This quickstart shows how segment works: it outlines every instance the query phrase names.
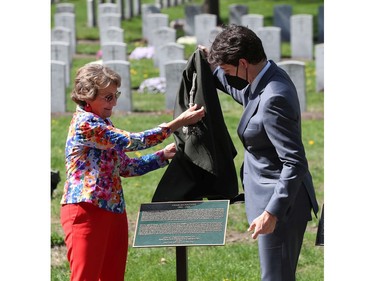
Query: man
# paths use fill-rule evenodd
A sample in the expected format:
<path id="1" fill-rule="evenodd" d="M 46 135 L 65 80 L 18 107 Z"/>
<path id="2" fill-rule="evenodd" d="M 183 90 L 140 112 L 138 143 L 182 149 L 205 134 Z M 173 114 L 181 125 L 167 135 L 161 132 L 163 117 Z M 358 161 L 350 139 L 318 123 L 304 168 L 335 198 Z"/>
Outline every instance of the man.
<path id="1" fill-rule="evenodd" d="M 244 111 L 239 124 L 237 132 L 245 149 L 244 163 L 241 171 L 245 193 L 245 202 L 247 218 L 250 226 L 248 231 L 253 231 L 252 238 L 258 239 L 261 276 L 263 281 L 294 281 L 297 264 L 307 223 L 311 218 L 311 208 L 317 214 L 318 206 L 301 136 L 301 116 L 298 98 L 295 86 L 285 71 L 278 67 L 272 60 L 268 61 L 261 41 L 254 32 L 243 26 L 232 25 L 225 28 L 215 39 L 208 54 L 208 60 L 212 67 L 217 66 L 214 73 L 218 83 L 217 87 L 232 96 L 234 100 L 243 105 Z"/>

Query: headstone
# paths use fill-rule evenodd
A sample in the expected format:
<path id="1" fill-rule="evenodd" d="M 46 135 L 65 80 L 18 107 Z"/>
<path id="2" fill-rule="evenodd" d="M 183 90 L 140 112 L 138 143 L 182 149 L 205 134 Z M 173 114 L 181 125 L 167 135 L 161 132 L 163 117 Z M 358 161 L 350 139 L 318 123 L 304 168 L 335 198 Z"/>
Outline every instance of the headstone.
<path id="1" fill-rule="evenodd" d="M 96 0 L 87 0 L 87 26 L 89 27 L 93 27 L 97 26 L 96 8 L 95 1 Z"/>
<path id="2" fill-rule="evenodd" d="M 216 37 L 223 29 L 222 27 L 218 26 L 214 28 L 215 29 L 210 30 L 208 40 L 205 44 L 204 46 L 205 46 L 210 49 Z"/>
<path id="3" fill-rule="evenodd" d="M 162 27 L 158 29 L 153 31 L 151 35 L 152 37 L 153 47 L 154 45 L 155 50 L 154 57 L 153 55 L 154 66 L 157 67 L 159 66 L 159 51 L 160 47 L 168 43 L 172 43 L 176 41 L 176 30 L 172 28 L 168 27 Z"/>
<path id="4" fill-rule="evenodd" d="M 142 4 L 141 8 L 142 22 L 142 37 L 147 40 L 149 36 L 146 17 L 149 14 L 155 13 L 160 14 L 161 12 L 160 5 L 152 4 Z"/>
<path id="5" fill-rule="evenodd" d="M 179 91 L 180 86 L 182 79 L 182 74 L 186 66 L 187 62 L 187 60 L 176 60 L 165 63 L 166 85 L 166 92 L 165 97 L 166 105 L 166 109 L 171 110 L 173 110 L 175 105 L 177 95 Z"/>
<path id="6" fill-rule="evenodd" d="M 318 33 L 318 43 L 323 43 L 324 41 L 324 5 L 322 5 L 318 7 L 318 14 L 317 18 L 318 22 L 317 21 Z"/>
<path id="7" fill-rule="evenodd" d="M 195 24 L 194 22 L 195 27 L 199 27 L 200 28 L 195 28 L 195 35 L 197 40 L 197 44 L 203 45 L 205 46 L 210 45 L 209 40 L 210 32 L 216 28 L 217 24 L 217 17 L 216 15 L 204 13 L 205 14 L 200 14 L 195 16 Z"/>
<path id="8" fill-rule="evenodd" d="M 102 58 L 103 62 L 110 61 L 127 61 L 127 45 L 126 43 L 118 42 L 109 42 L 101 45 L 102 54 Z"/>
<path id="9" fill-rule="evenodd" d="M 99 23 L 100 37 L 100 41 L 103 42 L 102 39 L 103 33 L 110 27 L 122 28 L 121 27 L 121 18 L 120 14 L 116 13 L 108 13 L 99 16 Z"/>
<path id="10" fill-rule="evenodd" d="M 301 14 L 299 15 L 295 15 L 291 16 L 291 55 L 292 59 L 297 59 L 313 60 L 313 15 Z"/>
<path id="11" fill-rule="evenodd" d="M 248 5 L 238 4 L 231 4 L 233 5 L 229 5 L 229 24 L 232 24 L 241 25 L 241 17 L 249 13 L 248 10 L 249 10 Z"/>
<path id="12" fill-rule="evenodd" d="M 263 27 L 258 29 L 257 33 L 258 37 L 262 40 L 262 44 L 268 59 L 278 62 L 281 60 L 281 28 L 272 26 L 266 26 L 268 27 Z"/>
<path id="13" fill-rule="evenodd" d="M 273 26 L 280 27 L 281 29 L 281 37 L 282 41 L 290 42 L 290 18 L 292 14 L 292 6 L 287 4 L 284 5 L 276 5 L 274 6 L 273 19 Z"/>
<path id="14" fill-rule="evenodd" d="M 125 4 L 123 9 L 124 13 L 124 18 L 126 19 L 130 19 L 134 16 L 133 11 L 133 0 L 125 0 Z"/>
<path id="15" fill-rule="evenodd" d="M 133 16 L 139 16 L 141 13 L 141 0 L 133 0 L 133 4 L 132 6 Z"/>
<path id="16" fill-rule="evenodd" d="M 114 27 L 108 27 L 108 28 L 102 31 L 100 40 L 101 44 L 102 45 L 106 43 L 112 42 L 123 43 L 124 41 L 124 32 L 122 28 Z"/>
<path id="17" fill-rule="evenodd" d="M 71 33 L 71 39 L 73 54 L 75 54 L 76 50 L 76 32 L 75 15 L 71 13 L 57 13 L 54 15 L 54 19 L 55 27 L 61 26 L 69 29 Z"/>
<path id="18" fill-rule="evenodd" d="M 130 63 L 127 61 L 108 61 L 103 64 L 109 67 L 116 72 L 121 76 L 121 86 L 118 90 L 122 93 L 121 95 L 117 101 L 117 106 L 113 109 L 116 111 L 123 111 L 127 112 L 132 111 L 132 94 L 130 74 Z"/>
<path id="19" fill-rule="evenodd" d="M 306 88 L 305 67 L 305 63 L 300 61 L 296 61 L 290 60 L 288 61 L 284 61 L 277 63 L 279 67 L 280 67 L 286 71 L 295 85 L 296 86 L 300 107 L 301 112 L 305 112 L 306 110 Z"/>
<path id="20" fill-rule="evenodd" d="M 194 4 L 190 4 L 185 6 L 185 23 L 183 28 L 185 33 L 185 35 L 191 36 L 195 35 L 195 16 L 203 13 L 202 5 Z"/>
<path id="21" fill-rule="evenodd" d="M 155 44 L 152 42 L 153 38 L 152 35 L 154 31 L 155 31 L 162 27 L 168 27 L 168 23 L 169 17 L 167 14 L 157 13 L 152 13 L 147 15 L 146 14 L 145 18 L 147 29 L 147 38 L 148 46 L 152 46 Z"/>
<path id="22" fill-rule="evenodd" d="M 51 35 L 51 41 L 65 42 L 69 44 L 69 53 L 70 63 L 72 63 L 73 55 L 73 46 L 72 48 L 70 29 L 60 26 L 52 28 Z"/>
<path id="23" fill-rule="evenodd" d="M 55 13 L 71 13 L 75 14 L 75 8 L 74 4 L 70 3 L 58 3 L 57 5 L 56 3 L 56 8 Z"/>
<path id="24" fill-rule="evenodd" d="M 241 17 L 241 25 L 247 27 L 253 31 L 257 34 L 258 29 L 264 27 L 264 16 L 259 14 L 246 14 Z"/>
<path id="25" fill-rule="evenodd" d="M 184 60 L 184 45 L 179 44 L 175 43 L 166 43 L 159 48 L 158 56 L 159 58 L 159 69 L 160 77 L 165 77 L 165 63 L 176 60 Z"/>
<path id="26" fill-rule="evenodd" d="M 65 74 L 66 76 L 65 70 L 66 66 L 64 62 L 52 60 L 51 63 L 51 113 L 62 113 L 66 111 L 66 90 L 65 79 L 66 81 Z"/>
<path id="27" fill-rule="evenodd" d="M 323 43 L 315 45 L 315 54 L 316 82 L 316 92 L 320 92 L 324 91 L 324 44 Z"/>
<path id="28" fill-rule="evenodd" d="M 51 43 L 51 60 L 64 62 L 65 64 L 65 85 L 68 87 L 70 83 L 70 66 L 71 68 L 70 59 L 70 46 L 69 44 L 65 42 L 60 42 L 54 41 L 52 42 Z"/>

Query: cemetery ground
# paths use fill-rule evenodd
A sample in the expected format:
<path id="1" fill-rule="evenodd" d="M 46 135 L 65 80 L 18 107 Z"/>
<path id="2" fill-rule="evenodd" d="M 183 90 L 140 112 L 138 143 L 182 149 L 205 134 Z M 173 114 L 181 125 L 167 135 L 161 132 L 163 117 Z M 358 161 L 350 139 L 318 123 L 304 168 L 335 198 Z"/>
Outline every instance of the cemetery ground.
<path id="1" fill-rule="evenodd" d="M 244 204 L 230 205 L 226 238 L 226 244 L 222 246 L 188 247 L 188 267 L 189 281 L 246 281 L 259 280 L 259 266 L 256 242 L 252 240 L 247 230 L 248 226 L 245 214 Z M 123 179 L 123 185 L 127 207 L 129 226 L 129 247 L 126 280 L 135 281 L 143 280 L 156 281 L 167 281 L 176 279 L 176 260 L 174 247 L 156 248 L 132 248 L 136 219 L 141 204 L 150 202 L 154 191 L 165 169 L 160 169 L 143 176 Z M 59 219 L 60 201 L 65 178 L 64 159 L 64 150 L 68 127 L 75 105 L 70 99 L 71 85 L 67 90 L 67 112 L 63 114 L 55 114 L 51 116 L 51 168 L 60 171 L 61 180 L 51 199 L 51 280 L 69 280 L 69 268 Z M 324 92 L 315 92 L 315 68 L 314 61 L 306 61 L 306 78 L 307 110 L 303 114 L 302 128 L 303 140 L 319 203 L 321 208 L 324 200 Z M 130 131 L 141 131 L 172 119 L 172 112 L 165 110 L 165 98 L 163 94 L 140 94 L 136 90 L 144 79 L 158 76 L 158 69 L 154 67 L 152 59 L 131 60 L 131 80 L 133 91 L 133 113 L 115 113 L 111 118 L 117 127 Z M 318 281 L 324 279 L 324 247 L 315 246 L 318 219 L 314 217 L 308 225 L 297 271 L 297 281 Z M 85 0 L 70 1 L 75 4 L 77 19 L 77 53 L 74 57 L 71 75 L 72 81 L 77 69 L 86 63 L 96 60 L 96 53 L 100 48 L 97 29 L 85 27 Z M 219 93 L 220 102 L 227 127 L 238 153 L 235 159 L 236 168 L 239 172 L 243 157 L 243 149 L 235 131 L 243 108 L 225 94 Z M 141 19 L 139 17 L 124 22 L 125 40 L 128 45 L 128 54 L 138 46 L 143 46 L 144 42 L 139 38 L 141 33 Z M 263 14 L 270 25 L 273 5 L 279 1 L 256 1 L 249 5 L 252 12 Z M 299 12 L 316 14 L 316 7 L 323 1 L 310 1 L 306 4 L 299 1 L 288 1 Z M 220 0 L 221 16 L 225 22 L 228 18 L 227 6 L 231 4 L 247 3 L 247 0 L 238 1 Z M 162 10 L 170 15 L 170 19 L 183 18 L 183 10 L 180 6 Z M 173 141 L 171 136 L 165 143 L 141 152 L 129 153 L 130 156 L 153 152 Z M 282 43 L 282 56 L 287 59 L 290 55 L 290 44 Z M 186 60 L 195 50 L 195 46 L 185 45 Z M 54 5 L 52 5 L 51 16 L 53 15 Z M 242 188 L 238 177 L 240 192 Z M 143 1 L 152 3 L 155 1 Z"/>

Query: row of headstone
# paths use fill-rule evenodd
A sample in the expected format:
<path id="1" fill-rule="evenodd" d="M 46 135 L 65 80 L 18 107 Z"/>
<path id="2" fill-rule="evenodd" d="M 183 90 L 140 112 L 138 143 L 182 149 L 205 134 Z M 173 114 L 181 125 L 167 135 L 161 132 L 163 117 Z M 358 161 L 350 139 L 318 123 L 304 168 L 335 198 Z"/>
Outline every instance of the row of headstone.
<path id="1" fill-rule="evenodd" d="M 229 24 L 235 23 L 233 24 L 248 26 L 255 29 L 263 26 L 263 16 L 261 15 L 251 16 L 248 5 L 238 4 L 229 5 Z M 291 41 L 291 19 L 293 15 L 292 5 L 286 4 L 274 5 L 273 16 L 273 26 L 281 28 L 281 40 L 289 42 Z M 197 4 L 185 5 L 185 23 L 184 30 L 186 35 L 195 35 L 195 23 L 194 19 L 196 15 L 204 13 L 203 12 L 202 6 Z M 320 43 L 324 42 L 324 5 L 318 6 L 317 23 L 317 42 Z"/>
<path id="2" fill-rule="evenodd" d="M 110 4 L 116 6 L 116 9 L 120 16 L 121 20 L 128 20 L 136 16 L 139 16 L 141 13 L 140 6 L 141 8 L 141 0 L 120 0 L 107 2 L 103 1 L 87 0 L 86 4 L 87 10 L 87 27 L 94 27 L 98 25 L 99 17 L 99 11 L 97 14 L 100 5 L 106 4 Z"/>
<path id="3" fill-rule="evenodd" d="M 76 51 L 76 35 L 75 12 L 75 6 L 71 3 L 58 3 L 56 6 L 56 10 L 54 16 L 54 26 L 51 32 L 51 112 L 66 112 L 66 89 L 70 83 L 70 75 L 73 57 Z"/>

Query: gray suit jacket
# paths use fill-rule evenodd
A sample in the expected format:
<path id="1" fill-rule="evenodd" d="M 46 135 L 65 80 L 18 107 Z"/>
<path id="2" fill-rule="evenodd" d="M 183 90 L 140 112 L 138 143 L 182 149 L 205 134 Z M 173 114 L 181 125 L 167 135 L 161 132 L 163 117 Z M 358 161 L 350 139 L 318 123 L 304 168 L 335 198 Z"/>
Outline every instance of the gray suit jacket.
<path id="1" fill-rule="evenodd" d="M 296 89 L 286 72 L 277 66 L 274 62 L 270 61 L 271 65 L 261 79 L 254 93 L 250 94 L 250 86 L 241 91 L 235 89 L 228 85 L 224 72 L 221 68 L 217 68 L 214 73 L 220 83 L 217 84 L 218 88 L 231 95 L 238 102 L 244 106 L 244 111 L 237 130 L 238 135 L 245 147 L 245 157 L 243 167 L 243 184 L 245 192 L 245 200 L 247 216 L 250 223 L 265 210 L 277 216 L 279 220 L 285 221 L 291 213 L 299 212 L 292 207 L 300 205 L 296 204 L 295 199 L 300 188 L 306 188 L 313 211 L 317 216 L 318 207 L 311 175 L 309 171 L 301 136 L 301 113 Z M 311 219 L 311 207 L 309 212 L 299 215 L 301 219 L 307 220 Z"/>

